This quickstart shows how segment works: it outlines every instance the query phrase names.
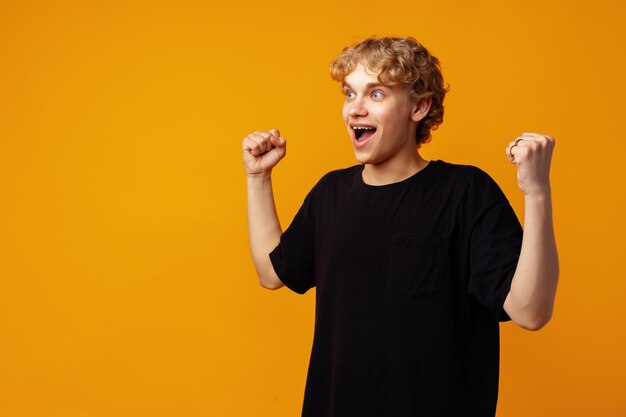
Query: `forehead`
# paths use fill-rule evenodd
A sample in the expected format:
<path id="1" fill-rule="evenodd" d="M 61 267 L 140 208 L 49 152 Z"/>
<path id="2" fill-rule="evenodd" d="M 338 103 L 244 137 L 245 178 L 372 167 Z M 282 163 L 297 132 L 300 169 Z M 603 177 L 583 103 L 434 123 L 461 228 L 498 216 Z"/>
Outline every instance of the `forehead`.
<path id="1" fill-rule="evenodd" d="M 358 63 L 350 73 L 344 77 L 342 85 L 352 87 L 361 87 L 368 88 L 374 86 L 382 86 L 390 88 L 393 88 L 393 85 L 386 84 L 381 82 L 378 78 L 379 73 L 378 73 L 367 68 L 361 63 Z"/>
<path id="2" fill-rule="evenodd" d="M 373 80 L 378 81 L 378 73 L 368 68 L 361 63 L 357 63 L 353 68 L 351 72 L 344 77 L 344 81 L 349 83 L 353 81 L 355 82 L 361 80 Z"/>

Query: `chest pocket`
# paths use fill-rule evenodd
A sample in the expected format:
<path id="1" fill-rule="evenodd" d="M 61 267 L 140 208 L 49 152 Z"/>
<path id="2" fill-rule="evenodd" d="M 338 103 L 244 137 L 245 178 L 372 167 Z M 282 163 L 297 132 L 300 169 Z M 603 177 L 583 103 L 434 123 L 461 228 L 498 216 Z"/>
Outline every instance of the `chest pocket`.
<path id="1" fill-rule="evenodd" d="M 440 291 L 442 283 L 444 248 L 445 238 L 428 238 L 406 237 L 392 235 L 389 261 L 388 285 L 391 291 L 413 298 L 429 297 L 436 294 Z"/>

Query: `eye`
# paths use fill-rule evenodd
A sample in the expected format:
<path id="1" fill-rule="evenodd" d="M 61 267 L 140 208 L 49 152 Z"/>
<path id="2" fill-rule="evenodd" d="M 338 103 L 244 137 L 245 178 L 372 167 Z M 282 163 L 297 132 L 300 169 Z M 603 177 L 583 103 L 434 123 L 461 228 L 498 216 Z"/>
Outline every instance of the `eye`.
<path id="1" fill-rule="evenodd" d="M 348 98 L 352 98 L 351 94 L 355 94 L 353 92 L 348 90 L 349 91 L 344 91 L 344 93 L 347 99 Z"/>
<path id="2" fill-rule="evenodd" d="M 372 93 L 372 97 L 377 98 L 382 98 L 383 96 L 382 92 L 380 91 L 376 91 Z"/>

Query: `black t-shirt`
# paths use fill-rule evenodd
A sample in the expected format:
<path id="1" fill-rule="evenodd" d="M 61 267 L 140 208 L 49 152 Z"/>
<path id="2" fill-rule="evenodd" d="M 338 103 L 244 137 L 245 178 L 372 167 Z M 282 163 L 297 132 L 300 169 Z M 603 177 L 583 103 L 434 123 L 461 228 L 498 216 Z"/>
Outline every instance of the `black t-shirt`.
<path id="1" fill-rule="evenodd" d="M 474 166 L 452 164 L 436 159 L 415 175 L 396 183 L 379 186 L 367 185 L 362 178 L 363 164 L 328 173 L 314 186 L 270 257 L 276 273 L 288 288 L 302 294 L 314 286 L 316 290 L 315 328 L 302 413 L 302 417 L 485 417 L 495 415 L 498 390 L 499 353 L 499 321 L 510 320 L 503 308 L 521 250 L 522 228 L 505 195 L 489 175 Z"/>

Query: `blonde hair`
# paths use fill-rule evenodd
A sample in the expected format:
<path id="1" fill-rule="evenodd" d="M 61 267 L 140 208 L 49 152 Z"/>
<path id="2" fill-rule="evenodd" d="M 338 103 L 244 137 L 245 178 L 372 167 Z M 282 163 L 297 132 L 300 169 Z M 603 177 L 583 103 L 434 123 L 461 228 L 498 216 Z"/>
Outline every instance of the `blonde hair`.
<path id="1" fill-rule="evenodd" d="M 331 79 L 340 82 L 361 62 L 369 70 L 378 73 L 378 81 L 386 85 L 399 84 L 403 85 L 411 98 L 420 101 L 426 99 L 432 99 L 431 106 L 427 115 L 419 122 L 416 133 L 416 142 L 418 146 L 431 140 L 431 130 L 435 130 L 443 121 L 444 108 L 443 103 L 446 94 L 449 90 L 449 86 L 444 89 L 439 60 L 428 52 L 428 50 L 412 37 L 370 37 L 356 44 L 346 47 L 331 63 L 329 68 Z"/>

